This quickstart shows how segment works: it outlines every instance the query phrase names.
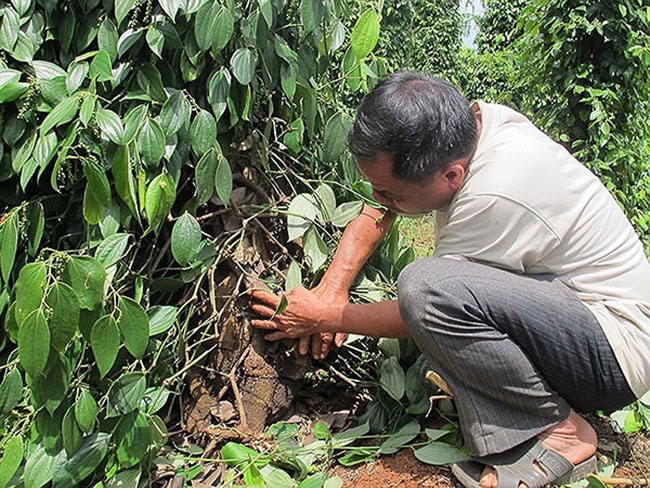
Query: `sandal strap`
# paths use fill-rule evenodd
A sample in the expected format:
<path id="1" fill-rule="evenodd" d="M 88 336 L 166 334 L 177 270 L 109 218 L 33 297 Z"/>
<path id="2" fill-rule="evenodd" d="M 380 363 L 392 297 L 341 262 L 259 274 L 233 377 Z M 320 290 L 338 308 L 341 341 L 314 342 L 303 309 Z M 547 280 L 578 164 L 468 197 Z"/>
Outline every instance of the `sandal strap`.
<path id="1" fill-rule="evenodd" d="M 485 465 L 493 467 L 496 472 L 498 488 L 518 488 L 519 484 L 524 484 L 529 488 L 542 488 L 572 471 L 574 465 L 561 455 L 544 447 L 537 437 L 507 452 L 488 456 L 475 460 Z M 540 473 L 539 468 L 545 473 Z"/>

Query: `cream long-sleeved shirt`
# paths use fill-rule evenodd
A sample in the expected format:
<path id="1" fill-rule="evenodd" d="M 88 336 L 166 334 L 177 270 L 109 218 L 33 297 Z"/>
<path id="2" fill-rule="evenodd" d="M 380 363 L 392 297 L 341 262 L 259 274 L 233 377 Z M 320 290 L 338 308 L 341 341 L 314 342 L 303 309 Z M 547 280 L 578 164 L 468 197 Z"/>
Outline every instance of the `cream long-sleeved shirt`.
<path id="1" fill-rule="evenodd" d="M 467 259 L 524 274 L 551 273 L 576 292 L 578 297 L 595 315 L 611 345 L 632 390 L 639 398 L 650 389 L 650 266 L 639 238 L 617 203 L 601 182 L 566 150 L 541 132 L 524 116 L 504 106 L 477 102 L 480 106 L 483 124 L 476 151 L 470 163 L 466 180 L 447 209 L 436 212 L 436 256 Z"/>

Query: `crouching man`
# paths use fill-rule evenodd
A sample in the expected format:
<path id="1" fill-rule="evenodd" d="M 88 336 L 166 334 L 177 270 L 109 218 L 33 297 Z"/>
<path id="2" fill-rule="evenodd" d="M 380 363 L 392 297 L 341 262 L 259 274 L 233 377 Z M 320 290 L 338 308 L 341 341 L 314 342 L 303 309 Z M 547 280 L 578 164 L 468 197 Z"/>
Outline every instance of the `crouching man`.
<path id="1" fill-rule="evenodd" d="M 386 337 L 411 337 L 454 393 L 465 444 L 477 457 L 452 468 L 465 487 L 534 487 L 571 482 L 595 470 L 596 432 L 576 411 L 615 410 L 642 396 L 650 387 L 650 267 L 636 233 L 612 196 L 593 174 L 517 112 L 503 106 L 479 102 L 471 104 L 451 85 L 440 79 L 405 71 L 385 78 L 361 103 L 347 142 L 360 171 L 373 186 L 373 197 L 388 210 L 384 213 L 369 206 L 346 228 L 332 263 L 317 290 L 298 288 L 287 294 L 288 306 L 282 314 L 272 317 L 280 297 L 261 291 L 253 292 L 253 309 L 262 317 L 252 325 L 269 331 L 267 339 L 302 338 L 302 349 L 309 340 L 344 332 Z M 418 214 L 435 210 L 436 249 L 433 257 L 416 261 L 404 270 L 397 281 L 399 300 L 368 304 L 349 304 L 346 296 L 356 274 L 390 227 L 396 214 Z"/>

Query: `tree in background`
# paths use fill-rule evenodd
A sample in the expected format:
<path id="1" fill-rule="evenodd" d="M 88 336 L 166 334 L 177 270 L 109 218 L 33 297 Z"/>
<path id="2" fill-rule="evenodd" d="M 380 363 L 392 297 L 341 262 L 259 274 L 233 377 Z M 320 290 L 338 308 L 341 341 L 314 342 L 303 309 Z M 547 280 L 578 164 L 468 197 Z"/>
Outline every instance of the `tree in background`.
<path id="1" fill-rule="evenodd" d="M 520 40 L 523 68 L 520 74 L 525 88 L 525 109 L 543 129 L 568 146 L 575 155 L 598 174 L 615 195 L 646 242 L 650 236 L 650 128 L 647 115 L 650 104 L 650 8 L 643 0 L 597 1 L 573 0 L 551 1 L 534 0 L 524 12 L 522 23 L 525 27 L 525 34 Z"/>
<path id="2" fill-rule="evenodd" d="M 458 0 L 437 0 L 433 1 L 421 0 L 389 0 L 384 3 L 382 23 L 382 36 L 380 40 L 380 51 L 389 61 L 393 70 L 410 69 L 448 77 L 452 77 L 459 67 L 458 53 L 461 44 L 462 22 Z"/>

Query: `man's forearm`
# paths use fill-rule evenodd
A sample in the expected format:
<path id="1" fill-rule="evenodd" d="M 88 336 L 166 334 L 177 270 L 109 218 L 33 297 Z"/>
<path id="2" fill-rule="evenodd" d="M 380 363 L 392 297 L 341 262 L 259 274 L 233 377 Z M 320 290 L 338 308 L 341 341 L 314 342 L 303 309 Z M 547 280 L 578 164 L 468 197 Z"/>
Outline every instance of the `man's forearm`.
<path id="1" fill-rule="evenodd" d="M 356 276 L 366 261 L 380 242 L 390 229 L 396 217 L 392 212 L 385 212 L 365 204 L 361 214 L 347 226 L 340 241 L 332 262 L 322 279 L 321 282 L 327 286 L 347 292 L 351 286 Z"/>
<path id="2" fill-rule="evenodd" d="M 321 325 L 328 332 L 341 332 L 376 337 L 404 338 L 409 337 L 409 333 L 400 315 L 397 301 L 384 301 L 370 304 L 348 304 L 341 308 L 331 322 Z"/>

